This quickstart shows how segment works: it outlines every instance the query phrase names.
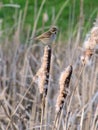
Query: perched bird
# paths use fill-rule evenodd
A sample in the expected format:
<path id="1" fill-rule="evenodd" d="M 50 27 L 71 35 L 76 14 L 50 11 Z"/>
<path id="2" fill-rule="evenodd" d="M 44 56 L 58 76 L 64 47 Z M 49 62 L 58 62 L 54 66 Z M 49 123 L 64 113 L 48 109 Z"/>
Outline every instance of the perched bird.
<path id="1" fill-rule="evenodd" d="M 38 40 L 45 44 L 50 44 L 56 39 L 57 31 L 58 33 L 58 28 L 56 26 L 52 26 L 47 32 L 45 32 L 42 34 L 34 38 L 34 40 Z"/>

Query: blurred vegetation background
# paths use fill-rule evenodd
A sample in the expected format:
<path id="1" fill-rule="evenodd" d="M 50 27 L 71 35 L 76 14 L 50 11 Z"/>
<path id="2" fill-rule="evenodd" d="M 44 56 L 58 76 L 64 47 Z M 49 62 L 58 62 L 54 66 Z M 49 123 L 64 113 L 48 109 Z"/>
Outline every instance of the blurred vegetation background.
<path id="1" fill-rule="evenodd" d="M 19 16 L 20 11 L 21 13 L 23 22 L 22 25 L 22 39 L 26 38 L 25 37 L 26 31 L 27 33 L 28 28 L 31 28 L 31 32 L 32 32 L 36 18 L 40 9 L 41 3 L 42 5 L 42 0 L 1 0 L 0 5 L 0 23 L 2 23 L 1 29 L 3 29 L 3 33 L 4 35 L 8 35 L 9 31 L 13 32 L 13 30 L 17 27 L 17 23 Z M 80 18 L 81 2 L 83 0 L 44 0 L 44 3 L 41 11 L 40 14 L 37 25 L 37 29 L 41 28 L 43 25 L 43 19 L 44 13 L 47 18 L 44 24 L 45 27 L 50 27 L 48 26 L 52 25 L 56 18 L 56 24 L 60 29 L 63 34 L 67 36 L 66 32 L 67 32 L 69 28 L 72 28 L 73 32 L 77 27 L 77 24 Z M 83 27 L 85 27 L 84 32 L 85 33 L 88 31 L 95 19 L 97 15 L 98 9 L 98 0 L 84 0 L 83 3 L 83 23 Z"/>

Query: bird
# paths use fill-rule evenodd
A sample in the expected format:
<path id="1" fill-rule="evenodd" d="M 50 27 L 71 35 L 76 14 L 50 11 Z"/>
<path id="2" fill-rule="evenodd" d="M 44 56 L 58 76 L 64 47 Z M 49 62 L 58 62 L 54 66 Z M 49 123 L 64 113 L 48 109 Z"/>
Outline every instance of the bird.
<path id="1" fill-rule="evenodd" d="M 50 44 L 54 41 L 55 41 L 57 35 L 58 29 L 56 26 L 52 26 L 49 30 L 34 38 L 34 40 L 37 40 L 38 42 L 38 40 L 42 42 L 44 44 Z"/>

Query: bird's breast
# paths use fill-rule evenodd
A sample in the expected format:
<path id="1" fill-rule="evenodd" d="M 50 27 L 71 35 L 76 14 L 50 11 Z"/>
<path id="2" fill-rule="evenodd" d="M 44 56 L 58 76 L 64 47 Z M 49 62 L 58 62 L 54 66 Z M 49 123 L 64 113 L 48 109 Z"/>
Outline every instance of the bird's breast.
<path id="1" fill-rule="evenodd" d="M 54 41 L 56 38 L 56 34 L 52 34 L 51 36 L 51 40 Z"/>

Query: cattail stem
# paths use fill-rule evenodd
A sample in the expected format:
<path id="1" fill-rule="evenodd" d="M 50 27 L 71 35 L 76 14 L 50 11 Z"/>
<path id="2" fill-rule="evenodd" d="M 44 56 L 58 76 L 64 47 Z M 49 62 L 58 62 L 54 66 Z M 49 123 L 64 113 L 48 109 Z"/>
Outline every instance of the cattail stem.
<path id="1" fill-rule="evenodd" d="M 42 130 L 43 121 L 44 113 L 45 102 L 45 98 L 43 97 L 42 98 L 41 110 L 41 123 L 40 130 Z"/>
<path id="2" fill-rule="evenodd" d="M 58 117 L 60 116 L 60 112 L 58 112 L 55 117 L 54 124 L 52 130 L 55 130 L 58 123 Z"/>

